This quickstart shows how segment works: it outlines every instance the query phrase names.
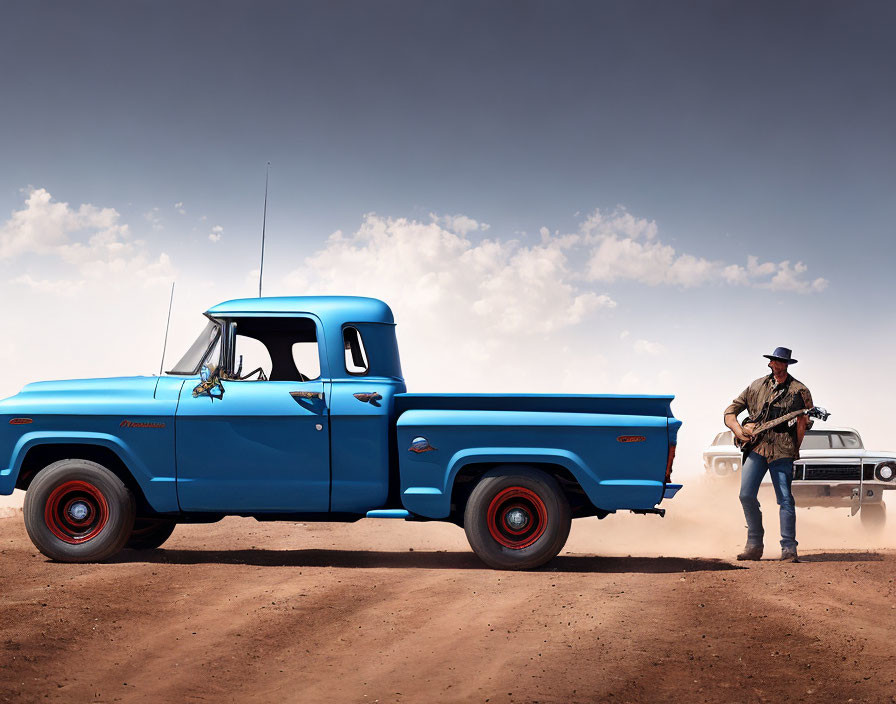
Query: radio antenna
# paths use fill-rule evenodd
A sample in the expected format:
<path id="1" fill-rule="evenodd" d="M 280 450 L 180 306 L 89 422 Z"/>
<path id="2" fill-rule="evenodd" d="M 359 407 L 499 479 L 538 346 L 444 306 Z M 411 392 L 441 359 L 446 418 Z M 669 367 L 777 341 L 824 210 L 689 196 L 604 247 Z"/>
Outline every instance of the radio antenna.
<path id="1" fill-rule="evenodd" d="M 163 373 L 164 363 L 167 345 L 168 336 L 170 325 L 170 320 L 173 303 L 173 298 L 175 283 L 173 280 L 172 284 L 170 296 L 168 314 L 161 361 L 159 375 L 161 377 Z"/>
<path id="2" fill-rule="evenodd" d="M 266 220 L 266 213 L 268 190 L 269 171 L 270 167 L 270 161 L 268 161 L 266 169 L 265 188 L 262 232 L 261 245 L 261 257 L 259 275 L 259 298 L 262 294 L 263 268 L 264 262 L 265 234 Z"/>

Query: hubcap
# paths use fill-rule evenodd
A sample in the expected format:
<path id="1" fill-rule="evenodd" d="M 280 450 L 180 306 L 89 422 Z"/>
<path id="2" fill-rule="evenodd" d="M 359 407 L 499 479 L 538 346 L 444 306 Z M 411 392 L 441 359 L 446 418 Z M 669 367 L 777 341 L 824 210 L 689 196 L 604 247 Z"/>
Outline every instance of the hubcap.
<path id="1" fill-rule="evenodd" d="M 526 512 L 520 508 L 514 508 L 507 512 L 505 520 L 510 528 L 514 530 L 520 530 L 528 524 L 529 518 Z"/>
<path id="2" fill-rule="evenodd" d="M 526 487 L 513 486 L 502 490 L 490 501 L 487 511 L 486 520 L 490 535 L 502 547 L 514 550 L 521 550 L 534 544 L 544 533 L 548 524 L 548 513 L 545 503 L 535 491 Z"/>
<path id="3" fill-rule="evenodd" d="M 87 518 L 90 512 L 89 506 L 84 501 L 76 501 L 69 506 L 68 511 L 69 515 L 74 521 L 81 522 Z"/>

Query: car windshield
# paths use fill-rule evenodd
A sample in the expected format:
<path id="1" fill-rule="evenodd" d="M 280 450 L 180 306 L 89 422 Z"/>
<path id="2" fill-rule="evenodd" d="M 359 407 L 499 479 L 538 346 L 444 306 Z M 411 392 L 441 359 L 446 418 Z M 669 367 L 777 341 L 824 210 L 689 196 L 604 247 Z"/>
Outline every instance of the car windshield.
<path id="1" fill-rule="evenodd" d="M 210 320 L 186 353 L 168 374 L 194 375 L 198 373 L 202 365 L 211 362 L 217 363 L 220 346 L 220 327 L 217 322 Z"/>
<path id="2" fill-rule="evenodd" d="M 845 431 L 810 431 L 806 433 L 800 449 L 862 449 L 862 441 L 856 433 Z"/>
<path id="3" fill-rule="evenodd" d="M 723 431 L 717 435 L 712 444 L 713 446 L 724 445 L 733 445 L 733 433 L 730 431 Z"/>

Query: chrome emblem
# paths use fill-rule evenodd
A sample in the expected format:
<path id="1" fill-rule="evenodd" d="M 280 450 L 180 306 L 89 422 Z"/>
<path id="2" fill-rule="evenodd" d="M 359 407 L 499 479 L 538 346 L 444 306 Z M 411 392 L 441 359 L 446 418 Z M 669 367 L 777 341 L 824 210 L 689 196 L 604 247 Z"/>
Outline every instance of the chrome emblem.
<path id="1" fill-rule="evenodd" d="M 417 436 L 412 442 L 408 450 L 415 453 L 422 453 L 436 450 L 437 448 L 433 447 L 425 437 Z"/>

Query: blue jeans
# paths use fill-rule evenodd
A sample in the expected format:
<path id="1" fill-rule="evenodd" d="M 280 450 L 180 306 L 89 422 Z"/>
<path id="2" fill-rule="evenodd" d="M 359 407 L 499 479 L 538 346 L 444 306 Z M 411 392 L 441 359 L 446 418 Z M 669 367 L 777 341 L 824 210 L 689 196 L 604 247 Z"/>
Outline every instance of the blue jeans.
<path id="1" fill-rule="evenodd" d="M 795 505 L 791 490 L 793 466 L 793 459 L 789 458 L 768 463 L 766 458 L 752 451 L 743 465 L 741 477 L 741 485 L 739 497 L 742 504 L 747 524 L 747 546 L 762 546 L 764 534 L 760 505 L 757 497 L 760 484 L 766 472 L 770 474 L 779 507 L 781 539 L 781 549 L 795 549 L 797 545 L 795 537 L 795 526 L 796 522 Z"/>

